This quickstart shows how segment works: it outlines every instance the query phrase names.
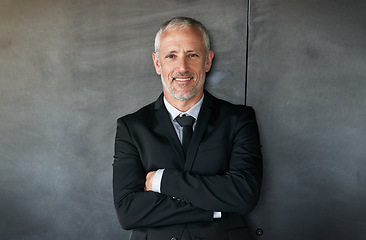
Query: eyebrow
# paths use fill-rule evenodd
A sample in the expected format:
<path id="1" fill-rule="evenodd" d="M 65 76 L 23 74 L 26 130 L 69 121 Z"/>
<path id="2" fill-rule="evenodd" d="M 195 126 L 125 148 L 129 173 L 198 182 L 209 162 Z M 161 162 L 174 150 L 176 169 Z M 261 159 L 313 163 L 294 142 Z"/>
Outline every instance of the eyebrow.
<path id="1" fill-rule="evenodd" d="M 200 51 L 196 50 L 188 50 L 187 53 L 193 53 L 191 52 L 200 53 Z M 170 51 L 166 54 L 178 53 L 178 51 L 174 50 Z"/>
<path id="2" fill-rule="evenodd" d="M 168 54 L 174 53 L 178 53 L 177 52 L 176 50 L 171 50 L 173 51 L 169 51 Z"/>

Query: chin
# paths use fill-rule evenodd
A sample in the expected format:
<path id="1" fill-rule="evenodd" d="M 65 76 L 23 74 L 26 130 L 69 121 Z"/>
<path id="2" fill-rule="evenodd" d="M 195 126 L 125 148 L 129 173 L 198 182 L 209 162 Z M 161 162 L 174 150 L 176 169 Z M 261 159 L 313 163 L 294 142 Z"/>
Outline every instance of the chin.
<path id="1" fill-rule="evenodd" d="M 172 96 L 178 100 L 183 101 L 187 101 L 191 99 L 197 95 L 198 91 L 192 91 L 187 93 L 181 94 L 173 93 Z"/>
<path id="2" fill-rule="evenodd" d="M 186 101 L 190 100 L 193 96 L 174 96 L 175 99 L 182 101 Z"/>

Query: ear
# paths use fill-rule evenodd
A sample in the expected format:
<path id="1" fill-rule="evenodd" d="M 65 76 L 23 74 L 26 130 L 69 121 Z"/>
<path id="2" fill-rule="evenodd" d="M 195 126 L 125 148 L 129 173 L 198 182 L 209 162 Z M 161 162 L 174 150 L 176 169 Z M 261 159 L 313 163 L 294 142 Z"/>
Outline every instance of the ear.
<path id="1" fill-rule="evenodd" d="M 207 72 L 209 72 L 211 68 L 214 55 L 214 54 L 213 50 L 209 50 L 209 52 L 207 56 L 205 70 Z"/>
<path id="2" fill-rule="evenodd" d="M 159 59 L 156 53 L 154 52 L 153 51 L 152 55 L 154 66 L 157 74 L 160 75 L 161 75 L 161 69 Z"/>

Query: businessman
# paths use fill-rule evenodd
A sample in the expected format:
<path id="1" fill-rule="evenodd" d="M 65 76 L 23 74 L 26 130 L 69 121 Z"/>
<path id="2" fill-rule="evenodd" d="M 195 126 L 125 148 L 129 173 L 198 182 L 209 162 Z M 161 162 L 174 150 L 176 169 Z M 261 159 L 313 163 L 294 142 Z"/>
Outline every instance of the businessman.
<path id="1" fill-rule="evenodd" d="M 211 68 L 214 53 L 210 48 L 210 39 L 205 27 L 199 22 L 190 18 L 178 17 L 170 20 L 162 25 L 155 38 L 155 51 L 152 56 L 156 72 L 161 77 L 163 92 L 156 101 L 131 114 L 118 118 L 115 145 L 115 154 L 113 166 L 113 181 L 114 203 L 121 226 L 125 229 L 132 229 L 130 240 L 195 240 L 199 239 L 216 240 L 243 240 L 252 239 L 246 223 L 244 216 L 253 209 L 259 198 L 262 174 L 261 150 L 257 125 L 254 111 L 251 107 L 232 104 L 214 97 L 204 89 L 206 74 Z"/>

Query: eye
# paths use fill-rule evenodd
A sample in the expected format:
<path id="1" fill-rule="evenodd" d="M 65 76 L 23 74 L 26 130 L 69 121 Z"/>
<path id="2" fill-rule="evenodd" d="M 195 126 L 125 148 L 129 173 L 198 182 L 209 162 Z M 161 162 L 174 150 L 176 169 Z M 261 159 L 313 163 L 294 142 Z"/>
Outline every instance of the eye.
<path id="1" fill-rule="evenodd" d="M 195 53 L 192 53 L 188 55 L 190 58 L 195 58 L 199 57 L 199 55 Z"/>
<path id="2" fill-rule="evenodd" d="M 168 55 L 164 58 L 171 59 L 175 58 L 175 55 L 174 54 L 170 54 Z"/>

